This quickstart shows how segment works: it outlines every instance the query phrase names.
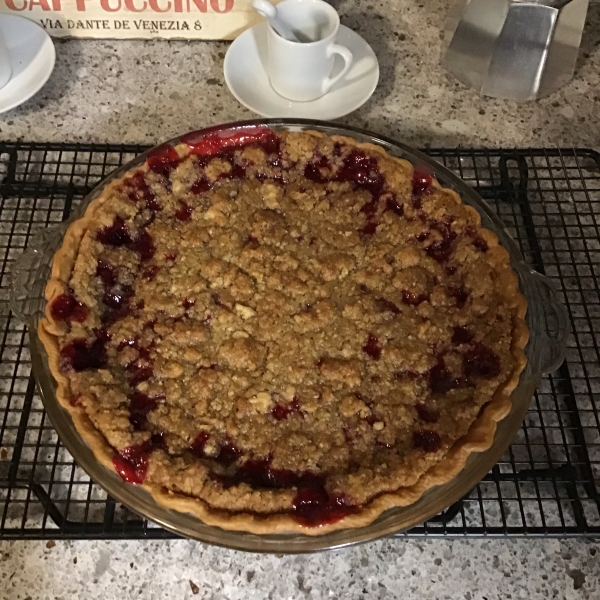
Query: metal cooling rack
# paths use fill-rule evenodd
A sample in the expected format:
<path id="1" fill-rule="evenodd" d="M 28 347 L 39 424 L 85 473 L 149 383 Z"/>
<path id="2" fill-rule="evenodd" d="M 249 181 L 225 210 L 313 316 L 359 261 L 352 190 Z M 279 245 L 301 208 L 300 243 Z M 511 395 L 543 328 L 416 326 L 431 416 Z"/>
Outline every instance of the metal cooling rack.
<path id="1" fill-rule="evenodd" d="M 570 314 L 572 334 L 568 342 L 567 359 L 555 374 L 543 378 L 518 437 L 497 465 L 469 495 L 433 519 L 401 536 L 600 536 L 600 299 L 598 282 L 600 263 L 600 153 L 579 149 L 477 150 L 431 150 L 427 152 L 474 186 L 504 220 L 530 265 L 553 279 Z M 93 483 L 76 464 L 60 442 L 47 417 L 32 377 L 27 332 L 8 310 L 10 266 L 38 230 L 66 218 L 73 207 L 106 175 L 147 148 L 141 146 L 60 144 L 0 143 L 0 538 L 166 538 L 174 535 L 130 512 Z"/>

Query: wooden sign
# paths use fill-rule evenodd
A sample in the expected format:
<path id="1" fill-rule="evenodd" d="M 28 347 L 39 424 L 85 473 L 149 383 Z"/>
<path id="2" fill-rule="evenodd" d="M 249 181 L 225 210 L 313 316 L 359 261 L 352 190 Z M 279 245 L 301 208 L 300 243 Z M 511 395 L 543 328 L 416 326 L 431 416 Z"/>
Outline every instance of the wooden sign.
<path id="1" fill-rule="evenodd" d="M 22 16 L 37 22 L 53 37 L 95 38 L 187 39 L 233 39 L 247 28 L 259 22 L 262 18 L 251 8 L 251 0 L 0 0 L 0 12 Z"/>

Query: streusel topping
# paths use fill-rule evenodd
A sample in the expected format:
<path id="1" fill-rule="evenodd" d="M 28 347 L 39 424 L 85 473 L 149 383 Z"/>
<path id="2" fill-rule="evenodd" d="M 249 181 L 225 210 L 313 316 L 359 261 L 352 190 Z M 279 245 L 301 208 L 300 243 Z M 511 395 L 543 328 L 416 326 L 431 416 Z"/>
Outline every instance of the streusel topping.
<path id="1" fill-rule="evenodd" d="M 424 173 L 386 155 L 308 133 L 266 132 L 224 143 L 216 138 L 160 150 L 111 189 L 82 238 L 68 288 L 49 306 L 52 317 L 66 326 L 60 340 L 62 372 L 69 378 L 74 399 L 116 451 L 114 465 L 127 482 L 152 482 L 225 510 L 264 513 L 290 512 L 308 526 L 338 519 L 381 494 L 414 484 L 464 434 L 515 367 L 511 351 L 514 307 L 488 257 L 495 249 L 471 212 Z"/>

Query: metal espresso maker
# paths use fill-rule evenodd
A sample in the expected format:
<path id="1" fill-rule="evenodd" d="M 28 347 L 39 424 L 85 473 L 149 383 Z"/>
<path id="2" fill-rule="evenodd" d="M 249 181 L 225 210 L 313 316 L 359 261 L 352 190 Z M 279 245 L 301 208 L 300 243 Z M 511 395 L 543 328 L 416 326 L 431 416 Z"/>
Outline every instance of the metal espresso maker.
<path id="1" fill-rule="evenodd" d="M 446 27 L 443 65 L 463 83 L 477 90 L 481 95 L 520 101 L 537 99 L 551 94 L 570 80 L 573 75 L 588 8 L 589 0 L 460 0 L 451 11 Z"/>

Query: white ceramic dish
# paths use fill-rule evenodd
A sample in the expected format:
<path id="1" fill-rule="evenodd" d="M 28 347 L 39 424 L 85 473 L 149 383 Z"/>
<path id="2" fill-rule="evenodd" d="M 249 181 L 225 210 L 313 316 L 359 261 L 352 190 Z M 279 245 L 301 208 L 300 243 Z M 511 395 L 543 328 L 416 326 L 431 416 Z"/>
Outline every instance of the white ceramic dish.
<path id="1" fill-rule="evenodd" d="M 0 89 L 0 113 L 5 112 L 23 103 L 39 91 L 50 77 L 55 65 L 55 47 L 49 35 L 38 25 L 32 21 L 19 16 L 4 14 L 0 14 L 0 34 L 5 41 L 12 66 L 12 77 L 5 86 Z"/>
<path id="2" fill-rule="evenodd" d="M 344 26 L 340 26 L 337 42 L 350 49 L 354 57 L 353 63 L 346 75 L 332 87 L 326 95 L 312 101 L 302 102 L 288 100 L 275 92 L 270 83 L 266 68 L 267 62 L 267 40 L 268 22 L 263 22 L 245 31 L 232 43 L 225 58 L 224 67 L 225 80 L 231 92 L 241 104 L 260 115 L 268 117 L 288 117 L 327 120 L 341 117 L 357 109 L 371 97 L 379 81 L 379 67 L 376 55 L 366 41 L 352 30 Z M 342 60 L 336 60 L 332 76 L 336 75 L 342 68 Z"/>

